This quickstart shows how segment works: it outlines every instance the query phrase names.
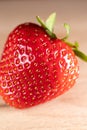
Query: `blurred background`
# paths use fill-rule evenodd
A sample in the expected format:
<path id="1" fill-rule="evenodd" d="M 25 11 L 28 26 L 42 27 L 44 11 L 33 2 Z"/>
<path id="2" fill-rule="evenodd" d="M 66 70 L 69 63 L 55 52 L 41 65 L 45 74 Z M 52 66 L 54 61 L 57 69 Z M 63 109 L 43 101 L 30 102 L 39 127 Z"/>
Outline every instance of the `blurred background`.
<path id="1" fill-rule="evenodd" d="M 0 97 L 0 130 L 19 130 L 17 129 L 26 130 L 78 130 L 87 130 L 87 63 L 83 62 L 79 59 L 80 69 L 80 75 L 75 87 L 68 92 L 58 98 L 55 99 L 47 103 L 23 111 L 19 111 L 16 109 L 11 108 L 6 106 L 2 99 Z M 78 41 L 80 45 L 81 50 L 83 50 L 87 55 L 87 0 L 0 0 L 0 56 L 9 33 L 18 25 L 25 22 L 33 22 L 37 23 L 36 18 L 38 14 L 44 21 L 52 12 L 56 12 L 57 16 L 55 24 L 55 32 L 59 38 L 64 36 L 66 32 L 63 26 L 64 23 L 69 23 L 71 27 L 71 31 L 69 39 L 71 42 Z"/>

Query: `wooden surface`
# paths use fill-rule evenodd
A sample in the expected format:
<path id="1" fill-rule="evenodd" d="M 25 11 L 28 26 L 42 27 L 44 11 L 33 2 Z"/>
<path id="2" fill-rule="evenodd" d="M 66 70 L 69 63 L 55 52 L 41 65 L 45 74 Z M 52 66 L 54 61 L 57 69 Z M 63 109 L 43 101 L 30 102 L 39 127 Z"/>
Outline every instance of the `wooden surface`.
<path id="1" fill-rule="evenodd" d="M 28 109 L 20 110 L 13 108 L 10 107 L 5 104 L 1 98 L 0 99 L 0 130 L 53 130 L 87 130 L 87 63 L 85 63 L 80 60 L 79 59 L 80 69 L 80 75 L 78 80 L 74 87 L 69 91 L 63 95 L 53 100 L 43 104 Z M 0 2 L 0 54 L 2 53 L 3 47 L 7 37 L 10 31 L 17 25 L 24 22 L 29 21 L 36 22 L 35 17 L 36 15 L 40 15 L 44 20 L 51 12 L 57 12 L 57 19 L 55 25 L 55 31 L 60 37 L 64 36 L 65 31 L 63 27 L 63 23 L 66 22 L 70 24 L 72 28 L 72 31 L 70 35 L 70 39 L 71 41 L 75 40 L 79 41 L 81 49 L 87 53 L 87 2 L 86 0 L 80 1 L 82 0 L 72 0 L 74 1 L 66 0 L 43 0 L 45 1 L 37 0 L 27 0 L 23 1 L 19 0 L 17 1 L 7 0 L 3 0 L 1 1 Z"/>

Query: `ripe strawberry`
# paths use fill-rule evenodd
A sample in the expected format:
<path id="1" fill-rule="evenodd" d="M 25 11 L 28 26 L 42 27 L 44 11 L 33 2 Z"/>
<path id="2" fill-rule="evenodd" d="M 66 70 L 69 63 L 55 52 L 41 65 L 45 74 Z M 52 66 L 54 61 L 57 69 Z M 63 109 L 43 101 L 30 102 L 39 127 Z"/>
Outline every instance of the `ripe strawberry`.
<path id="1" fill-rule="evenodd" d="M 55 16 L 55 14 L 52 14 L 47 20 L 46 25 L 42 22 L 38 16 L 37 18 L 38 20 L 42 26 L 32 23 L 25 23 L 18 26 L 11 32 L 7 40 L 2 56 L 0 64 L 0 94 L 3 98 L 8 104 L 17 108 L 24 108 L 29 107 L 45 102 L 54 98 L 62 94 L 69 89 L 74 85 L 78 76 L 78 62 L 75 53 L 78 55 L 79 53 L 84 54 L 77 50 L 77 44 L 73 45 L 67 42 L 66 41 L 66 40 L 68 36 L 68 30 L 67 32 L 67 36 L 63 39 L 62 40 L 57 38 L 56 36 L 52 31 L 52 27 L 48 23 L 51 22 L 53 27 L 54 20 L 52 20 Z M 46 27 L 49 26 L 49 28 Z"/>

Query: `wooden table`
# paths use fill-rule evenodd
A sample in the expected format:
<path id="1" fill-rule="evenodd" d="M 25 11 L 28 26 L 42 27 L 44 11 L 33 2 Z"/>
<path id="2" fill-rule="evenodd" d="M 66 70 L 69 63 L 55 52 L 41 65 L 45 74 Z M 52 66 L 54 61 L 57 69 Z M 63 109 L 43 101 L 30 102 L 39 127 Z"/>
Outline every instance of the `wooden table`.
<path id="1" fill-rule="evenodd" d="M 80 69 L 80 75 L 78 80 L 74 87 L 69 91 L 63 95 L 53 100 L 43 104 L 28 109 L 20 110 L 13 108 L 10 107 L 5 104 L 1 98 L 0 99 L 0 130 L 87 130 L 87 63 L 83 62 L 79 59 Z M 73 0 L 74 1 L 66 0 L 46 0 L 42 1 L 38 0 L 26 0 L 24 1 L 20 0 L 16 1 L 6 0 L 8 1 L 2 0 L 4 1 L 0 1 L 0 55 L 2 51 L 4 44 L 8 35 L 13 28 L 17 25 L 24 22 L 29 21 L 36 22 L 35 17 L 36 15 L 40 15 L 44 20 L 51 13 L 55 11 L 56 13 L 57 11 L 57 19 L 55 25 L 55 31 L 59 36 L 60 37 L 64 36 L 65 32 L 64 28 L 63 27 L 63 23 L 66 22 L 70 24 L 72 28 L 72 30 L 70 36 L 70 40 L 72 41 L 77 40 L 79 43 L 82 50 L 86 53 L 87 53 L 87 1 L 85 0 L 82 1 L 78 0 L 77 1 Z"/>

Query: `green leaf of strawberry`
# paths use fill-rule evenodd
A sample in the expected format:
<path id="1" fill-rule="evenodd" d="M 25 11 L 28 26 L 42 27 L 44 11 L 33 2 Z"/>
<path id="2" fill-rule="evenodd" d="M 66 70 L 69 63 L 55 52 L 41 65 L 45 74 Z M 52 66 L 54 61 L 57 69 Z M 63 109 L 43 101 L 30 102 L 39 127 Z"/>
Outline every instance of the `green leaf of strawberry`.
<path id="1" fill-rule="evenodd" d="M 67 43 L 71 48 L 72 46 L 72 48 L 74 52 L 78 57 L 84 61 L 87 61 L 87 55 L 86 55 L 82 52 L 79 50 L 79 46 L 78 42 L 75 42 L 74 44 L 67 41 L 68 38 L 70 33 L 70 26 L 69 25 L 65 23 L 64 26 L 66 30 L 66 36 L 63 38 L 62 39 L 65 43 L 66 41 L 66 45 Z"/>
<path id="2" fill-rule="evenodd" d="M 69 37 L 69 33 L 70 27 L 66 24 L 65 23 L 65 27 L 67 30 L 67 35 L 62 39 L 58 39 L 54 33 L 53 32 L 53 27 L 55 19 L 56 14 L 54 12 L 53 14 L 49 16 L 45 23 L 38 16 L 37 19 L 40 24 L 40 26 L 34 23 L 27 23 L 21 24 L 14 29 L 9 35 L 5 45 L 0 64 L 0 95 L 2 96 L 6 103 L 17 108 L 25 108 L 37 105 L 38 104 L 43 103 L 52 99 L 64 93 L 68 90 L 73 87 L 79 74 L 79 67 L 77 58 L 75 54 L 86 61 L 87 61 L 87 56 L 85 56 L 82 52 L 78 50 L 78 43 L 76 42 L 73 44 L 67 41 L 68 35 Z"/>
<path id="3" fill-rule="evenodd" d="M 64 26 L 66 30 L 66 36 L 61 40 L 65 40 L 69 37 L 70 31 L 70 26 L 68 24 L 64 23 Z"/>
<path id="4" fill-rule="evenodd" d="M 54 25 L 56 17 L 56 13 L 52 13 L 48 18 L 46 21 L 46 26 L 52 33 Z"/>
<path id="5" fill-rule="evenodd" d="M 57 13 L 52 13 L 48 18 L 46 21 L 47 22 L 42 21 L 40 17 L 38 16 L 36 16 L 36 17 L 38 21 L 41 25 L 46 31 L 51 38 L 56 38 L 56 36 L 53 32 L 53 27 L 55 22 L 56 14 Z"/>

